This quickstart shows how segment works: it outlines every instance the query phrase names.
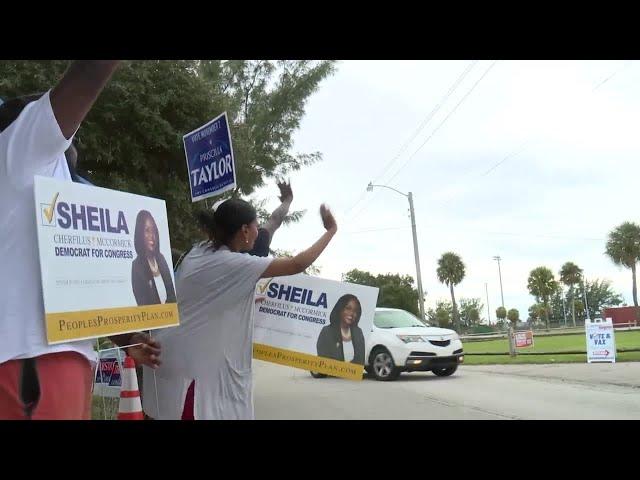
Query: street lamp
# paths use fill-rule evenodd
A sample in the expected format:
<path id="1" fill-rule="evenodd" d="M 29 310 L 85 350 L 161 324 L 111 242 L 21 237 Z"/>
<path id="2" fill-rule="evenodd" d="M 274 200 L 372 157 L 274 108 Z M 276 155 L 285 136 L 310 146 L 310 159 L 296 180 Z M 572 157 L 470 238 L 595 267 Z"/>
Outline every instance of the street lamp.
<path id="1" fill-rule="evenodd" d="M 386 188 L 394 191 L 408 198 L 409 203 L 411 220 L 413 239 L 414 252 L 416 268 L 418 293 L 419 295 L 419 307 L 422 320 L 426 319 L 424 307 L 424 297 L 422 285 L 420 265 L 415 218 L 412 192 L 404 193 L 392 187 L 384 185 L 375 185 L 370 182 L 367 187 L 367 191 L 372 192 L 374 187 Z"/>

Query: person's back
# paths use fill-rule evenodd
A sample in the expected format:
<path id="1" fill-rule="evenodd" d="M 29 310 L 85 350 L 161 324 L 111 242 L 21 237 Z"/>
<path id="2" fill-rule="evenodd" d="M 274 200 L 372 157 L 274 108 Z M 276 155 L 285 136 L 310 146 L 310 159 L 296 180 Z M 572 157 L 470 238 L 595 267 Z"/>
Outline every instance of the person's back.
<path id="1" fill-rule="evenodd" d="M 319 209 L 326 232 L 310 247 L 292 258 L 275 259 L 243 254 L 253 248 L 258 234 L 258 229 L 255 209 L 246 202 L 238 199 L 231 199 L 222 203 L 214 213 L 202 212 L 199 219 L 204 230 L 208 232 L 210 241 L 197 244 L 183 258 L 176 272 L 176 283 L 181 322 L 180 326 L 159 332 L 157 337 L 163 345 L 163 365 L 157 370 L 154 382 L 146 381 L 143 408 L 150 417 L 161 419 L 253 419 L 253 409 L 251 367 L 253 334 L 253 313 L 256 283 L 259 279 L 300 273 L 317 259 L 335 234 L 337 227 L 332 215 L 324 205 Z"/>
<path id="2" fill-rule="evenodd" d="M 256 282 L 272 260 L 231 251 L 223 246 L 215 250 L 209 241 L 195 246 L 184 258 L 176 275 L 176 287 L 180 313 L 180 327 L 164 330 L 157 333 L 156 337 L 163 346 L 163 362 L 169 369 L 161 368 L 158 372 L 159 381 L 168 371 L 173 376 L 183 377 L 184 382 L 178 382 L 174 389 L 187 386 L 191 379 L 197 378 L 198 391 L 206 398 L 217 398 L 217 402 L 199 402 L 198 409 L 198 418 L 245 418 L 252 414 L 251 365 L 252 336 L 246 334 L 252 330 L 253 294 Z M 155 393 L 147 389 L 143 395 L 150 400 L 145 405 L 145 410 L 150 410 L 149 415 L 155 418 L 180 418 L 184 394 L 175 397 L 165 395 L 160 402 L 159 415 L 155 408 Z M 149 388 L 154 388 L 153 382 L 146 382 Z M 209 375 L 213 371 L 218 372 L 213 376 Z"/>

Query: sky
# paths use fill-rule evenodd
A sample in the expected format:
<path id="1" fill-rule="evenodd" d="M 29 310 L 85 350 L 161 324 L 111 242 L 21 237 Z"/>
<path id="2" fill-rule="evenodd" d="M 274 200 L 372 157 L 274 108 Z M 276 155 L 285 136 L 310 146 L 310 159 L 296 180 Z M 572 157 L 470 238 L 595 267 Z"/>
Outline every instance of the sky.
<path id="1" fill-rule="evenodd" d="M 308 210 L 302 221 L 277 231 L 271 247 L 297 252 L 311 245 L 324 232 L 317 209 L 325 201 L 335 213 L 340 231 L 316 263 L 322 277 L 336 280 L 353 268 L 379 273 L 416 274 L 407 197 L 382 187 L 366 192 L 368 182 L 413 193 L 423 287 L 426 295 L 425 308 L 433 307 L 438 300 L 450 300 L 449 288 L 436 280 L 437 259 L 447 250 L 459 254 L 466 266 L 466 278 L 455 288 L 456 298 L 480 298 L 485 307 L 482 316 L 487 319 L 487 290 L 492 324 L 501 301 L 497 263 L 492 257 L 500 255 L 505 308 L 517 308 L 524 319 L 534 299 L 527 291 L 527 276 L 534 267 L 547 266 L 557 275 L 563 263 L 570 260 L 582 267 L 587 279 L 607 279 L 628 304 L 632 304 L 630 270 L 616 266 L 603 254 L 608 233 L 623 221 L 640 222 L 635 202 L 640 154 L 640 135 L 635 132 L 640 121 L 640 65 L 631 61 L 556 61 L 339 61 L 335 73 L 324 81 L 307 102 L 306 113 L 294 138 L 294 153 L 321 152 L 324 160 L 290 176 L 295 197 L 291 208 Z M 269 199 L 269 209 L 278 205 L 275 183 L 256 192 L 256 197 Z"/>

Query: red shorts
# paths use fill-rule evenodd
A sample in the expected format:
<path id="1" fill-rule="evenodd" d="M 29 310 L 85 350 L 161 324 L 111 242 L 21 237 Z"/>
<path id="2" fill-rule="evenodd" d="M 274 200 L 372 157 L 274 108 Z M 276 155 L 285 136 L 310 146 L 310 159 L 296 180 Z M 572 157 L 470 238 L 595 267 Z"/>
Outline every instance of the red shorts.
<path id="1" fill-rule="evenodd" d="M 194 420 L 194 400 L 195 380 L 191 382 L 186 395 L 182 413 L 181 420 Z"/>
<path id="2" fill-rule="evenodd" d="M 69 351 L 43 355 L 32 359 L 22 360 L 11 360 L 0 364 L 0 419 L 18 420 L 23 419 L 70 420 L 91 419 L 91 409 L 93 370 L 90 362 L 82 354 Z"/>

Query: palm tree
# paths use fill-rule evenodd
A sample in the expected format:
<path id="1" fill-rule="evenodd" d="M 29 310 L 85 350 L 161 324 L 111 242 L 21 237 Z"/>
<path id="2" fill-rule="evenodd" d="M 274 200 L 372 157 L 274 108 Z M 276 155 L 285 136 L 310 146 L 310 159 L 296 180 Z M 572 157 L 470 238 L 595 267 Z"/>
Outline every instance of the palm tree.
<path id="1" fill-rule="evenodd" d="M 549 298 L 558 288 L 558 283 L 554 278 L 553 272 L 549 268 L 541 266 L 534 269 L 530 272 L 527 286 L 530 294 L 537 298 L 537 300 L 543 304 L 545 311 L 545 320 L 547 331 L 549 328 Z"/>
<path id="2" fill-rule="evenodd" d="M 507 317 L 507 310 L 503 307 L 501 306 L 496 309 L 496 316 L 499 322 L 502 321 L 504 321 Z"/>
<path id="3" fill-rule="evenodd" d="M 519 312 L 518 310 L 514 308 L 515 309 L 510 309 L 507 314 L 507 318 L 512 322 L 514 329 L 515 329 L 519 320 Z"/>
<path id="4" fill-rule="evenodd" d="M 561 269 L 559 273 L 560 277 L 560 281 L 565 285 L 569 287 L 571 300 L 572 310 L 572 318 L 573 326 L 576 327 L 575 313 L 574 290 L 574 286 L 579 283 L 582 277 L 583 270 L 574 263 L 569 261 L 564 264 Z"/>
<path id="5" fill-rule="evenodd" d="M 535 327 L 537 320 L 543 319 L 545 311 L 545 307 L 542 304 L 536 303 L 529 307 L 528 311 L 530 323 L 532 328 Z"/>
<path id="6" fill-rule="evenodd" d="M 609 233 L 609 237 L 606 246 L 606 253 L 616 265 L 622 265 L 632 270 L 632 292 L 634 304 L 638 308 L 636 277 L 636 264 L 640 257 L 640 226 L 635 223 L 629 222 L 625 222 Z"/>
<path id="7" fill-rule="evenodd" d="M 454 328 L 459 325 L 459 317 L 455 300 L 454 291 L 454 285 L 458 285 L 464 278 L 465 274 L 465 266 L 460 257 L 456 254 L 452 252 L 445 252 L 438 261 L 437 277 L 440 282 L 449 286 L 452 300 Z"/>

